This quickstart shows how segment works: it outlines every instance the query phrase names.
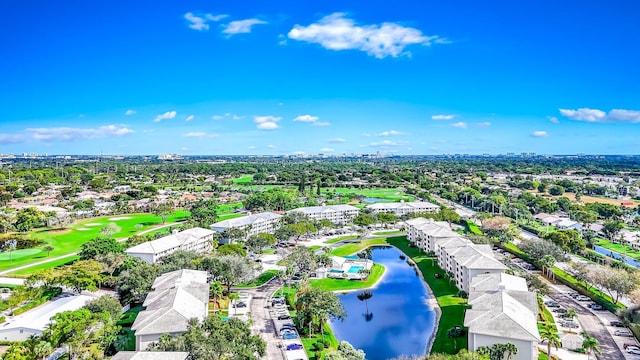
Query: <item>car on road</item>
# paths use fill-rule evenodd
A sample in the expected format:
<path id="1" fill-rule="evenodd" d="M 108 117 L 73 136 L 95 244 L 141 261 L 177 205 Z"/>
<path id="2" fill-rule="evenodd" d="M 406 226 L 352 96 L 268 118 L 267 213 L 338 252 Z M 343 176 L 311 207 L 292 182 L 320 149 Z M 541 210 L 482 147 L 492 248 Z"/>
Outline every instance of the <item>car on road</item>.
<path id="1" fill-rule="evenodd" d="M 596 303 L 592 303 L 594 304 L 590 304 L 589 307 L 593 310 L 605 310 L 604 306 L 601 305 Z"/>
<path id="2" fill-rule="evenodd" d="M 630 346 L 640 347 L 640 346 L 639 346 L 635 343 L 624 343 L 623 346 L 624 350 L 625 349 Z"/>
<path id="3" fill-rule="evenodd" d="M 292 343 L 294 344 L 289 344 L 286 346 L 286 350 L 298 350 L 303 349 L 303 348 L 302 344 L 296 343 Z"/>
<path id="4" fill-rule="evenodd" d="M 621 329 L 619 330 L 615 330 L 614 333 L 615 336 L 629 337 L 633 337 L 633 335 L 630 330 L 626 329 Z"/>
<path id="5" fill-rule="evenodd" d="M 580 295 L 574 298 L 579 301 L 589 301 L 592 299 L 588 297 L 583 295 Z"/>
<path id="6" fill-rule="evenodd" d="M 282 339 L 285 340 L 289 340 L 298 339 L 298 334 L 292 331 L 288 331 L 290 332 L 286 332 L 282 333 Z"/>
<path id="7" fill-rule="evenodd" d="M 552 311 L 556 313 L 562 314 L 567 313 L 567 309 L 559 307 L 552 310 Z"/>
<path id="8" fill-rule="evenodd" d="M 560 307 L 560 304 L 558 302 L 551 300 L 544 302 L 544 304 L 548 307 L 556 307 L 556 308 Z"/>
<path id="9" fill-rule="evenodd" d="M 575 299 L 578 296 L 580 296 L 580 294 L 576 292 L 570 292 L 572 293 L 567 294 L 571 297 Z"/>
<path id="10" fill-rule="evenodd" d="M 281 314 L 277 316 L 277 319 L 280 320 L 287 320 L 291 319 L 291 316 L 288 314 Z"/>
<path id="11" fill-rule="evenodd" d="M 610 325 L 616 327 L 625 327 L 625 325 L 622 321 L 616 320 L 610 322 Z"/>

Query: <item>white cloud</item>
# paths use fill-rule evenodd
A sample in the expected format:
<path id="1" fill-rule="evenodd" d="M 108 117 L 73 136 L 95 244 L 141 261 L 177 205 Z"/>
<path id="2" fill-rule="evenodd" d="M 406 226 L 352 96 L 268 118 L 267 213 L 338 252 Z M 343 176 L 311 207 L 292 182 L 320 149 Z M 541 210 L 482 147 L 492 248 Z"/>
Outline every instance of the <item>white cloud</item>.
<path id="1" fill-rule="evenodd" d="M 44 128 L 29 128 L 25 130 L 34 140 L 45 141 L 76 141 L 107 137 L 119 137 L 134 133 L 134 131 L 122 125 L 109 125 L 96 128 L 74 128 L 66 127 Z"/>
<path id="2" fill-rule="evenodd" d="M 550 122 L 555 123 L 559 123 L 559 121 L 557 117 L 553 116 L 548 116 L 550 117 L 547 117 Z"/>
<path id="3" fill-rule="evenodd" d="M 293 122 L 306 122 L 311 123 L 316 122 L 319 118 L 320 117 L 309 115 L 301 115 L 294 118 Z"/>
<path id="4" fill-rule="evenodd" d="M 329 152 L 333 152 L 334 150 L 333 148 L 325 147 L 324 147 L 319 150 L 319 151 L 323 153 Z"/>
<path id="5" fill-rule="evenodd" d="M 404 49 L 408 46 L 417 44 L 425 46 L 429 46 L 435 43 L 445 43 L 447 39 L 442 39 L 437 36 L 424 36 L 421 31 L 415 28 L 407 27 L 394 23 L 386 22 L 381 24 L 363 25 L 356 25 L 355 21 L 345 18 L 345 13 L 333 13 L 308 26 L 296 25 L 289 31 L 288 36 L 291 39 L 313 43 L 317 43 L 329 50 L 341 50 L 356 49 L 381 59 L 388 56 L 397 57 L 401 55 L 411 55 Z"/>
<path id="6" fill-rule="evenodd" d="M 452 127 L 458 128 L 465 129 L 467 128 L 467 124 L 464 122 L 459 122 L 451 124 Z"/>
<path id="7" fill-rule="evenodd" d="M 481 123 L 476 123 L 476 127 L 481 128 L 487 128 L 491 126 L 491 123 L 489 122 L 479 122 Z"/>
<path id="8" fill-rule="evenodd" d="M 204 14 L 204 16 L 198 16 L 188 11 L 183 17 L 188 21 L 188 27 L 195 30 L 200 31 L 204 31 L 209 30 L 210 27 L 209 22 L 217 22 L 229 16 L 228 15 L 222 14 L 218 15 L 208 14 Z"/>
<path id="9" fill-rule="evenodd" d="M 598 109 L 580 108 L 576 110 L 568 109 L 559 109 L 561 115 L 572 120 L 589 122 L 592 123 L 640 123 L 640 110 L 612 109 L 607 113 Z"/>
<path id="10" fill-rule="evenodd" d="M 130 116 L 136 114 L 136 111 L 131 109 L 127 109 L 129 110 L 126 110 L 125 115 Z"/>
<path id="11" fill-rule="evenodd" d="M 532 137 L 541 138 L 547 137 L 549 136 L 548 132 L 544 131 L 534 131 L 531 135 Z"/>
<path id="12" fill-rule="evenodd" d="M 218 115 L 214 115 L 213 117 L 212 115 L 212 120 L 217 120 L 215 121 L 223 120 L 224 118 L 224 116 Z"/>
<path id="13" fill-rule="evenodd" d="M 332 124 L 329 122 L 321 122 L 320 121 L 312 123 L 313 126 L 317 126 L 322 127 L 330 126 Z"/>
<path id="14" fill-rule="evenodd" d="M 190 115 L 185 118 L 185 122 L 189 122 L 193 120 L 194 119 L 194 115 Z"/>
<path id="15" fill-rule="evenodd" d="M 278 124 L 277 124 L 281 119 L 281 117 L 267 116 L 255 116 L 254 118 L 254 122 L 257 126 L 258 129 L 263 130 L 274 130 L 279 128 Z"/>
<path id="16" fill-rule="evenodd" d="M 232 119 L 235 120 L 239 120 L 243 117 L 236 115 L 232 115 Z"/>
<path id="17" fill-rule="evenodd" d="M 154 122 L 159 122 L 163 120 L 172 119 L 176 117 L 177 113 L 176 111 L 168 111 L 163 114 L 157 115 L 155 119 L 154 118 Z"/>
<path id="18" fill-rule="evenodd" d="M 373 142 L 368 146 L 375 147 L 393 147 L 404 146 L 408 145 L 408 143 L 404 141 L 403 141 L 402 141 L 382 140 L 384 141 L 377 142 Z"/>
<path id="19" fill-rule="evenodd" d="M 329 143 L 344 143 L 347 141 L 343 138 L 333 138 L 328 140 Z"/>
<path id="20" fill-rule="evenodd" d="M 209 138 L 216 138 L 221 136 L 219 134 L 203 132 L 191 132 L 184 134 L 185 137 L 196 138 L 200 138 L 204 137 Z"/>
<path id="21" fill-rule="evenodd" d="M 254 25 L 265 24 L 268 22 L 253 18 L 249 19 L 233 21 L 226 25 L 225 29 L 222 32 L 226 34 L 231 35 L 243 33 L 250 33 Z"/>
<path id="22" fill-rule="evenodd" d="M 22 136 L 21 135 L 13 134 L 0 134 L 0 145 L 13 144 L 22 142 L 24 140 Z"/>
<path id="23" fill-rule="evenodd" d="M 406 135 L 405 133 L 398 131 L 394 130 L 390 130 L 388 131 L 384 131 L 376 135 L 382 137 L 395 136 Z"/>
<path id="24" fill-rule="evenodd" d="M 434 115 L 430 118 L 432 118 L 432 120 L 451 120 L 455 118 L 457 116 L 452 114 L 446 115 L 441 114 L 439 115 Z"/>
<path id="25" fill-rule="evenodd" d="M 275 149 L 277 147 L 274 145 L 270 144 L 266 146 L 268 147 L 267 148 L 271 149 Z"/>

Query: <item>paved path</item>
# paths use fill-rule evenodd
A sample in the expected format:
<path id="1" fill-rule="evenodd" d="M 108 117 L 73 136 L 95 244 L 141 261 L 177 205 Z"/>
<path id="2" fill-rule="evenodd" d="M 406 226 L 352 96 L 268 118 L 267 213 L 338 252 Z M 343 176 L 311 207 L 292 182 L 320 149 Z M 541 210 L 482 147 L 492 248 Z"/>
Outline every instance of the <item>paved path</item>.
<path id="1" fill-rule="evenodd" d="M 78 254 L 78 252 L 74 252 L 68 254 L 40 261 L 10 269 L 2 271 L 0 271 L 0 275 L 3 275 L 13 273 L 13 272 L 48 263 L 67 258 L 74 256 Z M 143 235 L 150 232 L 163 228 L 173 226 L 179 223 L 171 223 L 165 224 L 160 226 L 145 230 L 135 235 Z M 116 240 L 119 242 L 125 241 L 129 238 L 123 238 Z"/>
<path id="2" fill-rule="evenodd" d="M 274 292 L 281 286 L 277 281 L 273 281 L 261 287 L 243 291 L 252 294 L 251 309 L 251 317 L 253 321 L 251 328 L 252 333 L 260 335 L 267 344 L 266 353 L 263 359 L 274 360 L 285 359 L 283 352 L 279 346 L 281 342 L 277 336 L 271 316 L 269 312 L 269 300 Z"/>

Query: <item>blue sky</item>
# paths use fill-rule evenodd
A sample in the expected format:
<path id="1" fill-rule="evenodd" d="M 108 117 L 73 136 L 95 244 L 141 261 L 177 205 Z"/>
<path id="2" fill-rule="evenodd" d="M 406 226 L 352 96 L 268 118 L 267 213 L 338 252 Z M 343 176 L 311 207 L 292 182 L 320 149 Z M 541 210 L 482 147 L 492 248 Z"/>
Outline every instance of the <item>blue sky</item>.
<path id="1" fill-rule="evenodd" d="M 632 1 L 453 1 L 439 2 L 407 0 L 385 1 L 370 0 L 246 1 L 201 0 L 197 1 L 61 1 L 3 0 L 0 7 L 0 153 L 45 152 L 52 154 L 215 154 L 374 153 L 413 154 L 534 152 L 560 154 L 574 153 L 635 154 L 640 147 L 640 88 L 639 3 Z"/>

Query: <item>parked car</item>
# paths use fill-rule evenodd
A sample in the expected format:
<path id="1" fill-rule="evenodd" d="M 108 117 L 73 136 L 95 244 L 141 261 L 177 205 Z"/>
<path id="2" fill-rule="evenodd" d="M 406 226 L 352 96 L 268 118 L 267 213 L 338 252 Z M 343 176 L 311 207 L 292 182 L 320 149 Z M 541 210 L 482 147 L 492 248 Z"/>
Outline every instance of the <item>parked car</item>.
<path id="1" fill-rule="evenodd" d="M 614 335 L 616 336 L 629 337 L 633 337 L 633 335 L 630 330 L 626 329 L 622 329 L 614 331 Z"/>
<path id="2" fill-rule="evenodd" d="M 610 322 L 610 325 L 616 327 L 625 327 L 625 325 L 622 321 L 616 320 Z"/>
<path id="3" fill-rule="evenodd" d="M 291 316 L 288 314 L 281 314 L 277 316 L 277 319 L 280 320 L 287 320 L 291 319 Z"/>
<path id="4" fill-rule="evenodd" d="M 282 333 L 282 339 L 285 340 L 291 340 L 296 339 L 298 338 L 298 334 L 292 331 L 288 332 L 286 332 Z"/>
<path id="5" fill-rule="evenodd" d="M 238 308 L 243 308 L 247 307 L 247 304 L 244 302 L 241 301 L 236 303 L 233 306 L 233 307 Z"/>
<path id="6" fill-rule="evenodd" d="M 593 303 L 595 304 L 591 304 L 590 307 L 593 310 L 605 310 L 604 306 L 603 306 L 599 304 Z"/>
<path id="7" fill-rule="evenodd" d="M 286 350 L 298 350 L 303 349 L 303 348 L 302 344 L 296 343 L 292 343 L 294 344 L 289 344 L 286 346 Z"/>
<path id="8" fill-rule="evenodd" d="M 640 347 L 635 343 L 624 343 L 623 346 L 624 350 L 625 349 L 630 346 Z"/>
<path id="9" fill-rule="evenodd" d="M 548 307 L 560 307 L 560 304 L 558 302 L 551 300 L 550 301 L 546 301 L 544 304 Z"/>
<path id="10" fill-rule="evenodd" d="M 589 301 L 592 299 L 588 297 L 583 295 L 580 295 L 574 298 L 579 301 Z"/>
<path id="11" fill-rule="evenodd" d="M 630 346 L 626 348 L 626 352 L 631 354 L 640 355 L 640 348 L 636 346 Z"/>
<path id="12" fill-rule="evenodd" d="M 578 328 L 579 326 L 577 322 L 570 320 L 564 320 L 566 321 L 562 321 L 561 324 L 562 326 L 570 328 Z"/>
<path id="13" fill-rule="evenodd" d="M 564 308 L 559 307 L 552 310 L 552 311 L 556 313 L 562 314 L 567 313 L 567 310 Z"/>
<path id="14" fill-rule="evenodd" d="M 569 296 L 575 299 L 576 297 L 580 296 L 580 294 L 576 292 L 573 292 L 569 293 Z"/>

